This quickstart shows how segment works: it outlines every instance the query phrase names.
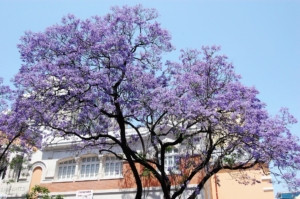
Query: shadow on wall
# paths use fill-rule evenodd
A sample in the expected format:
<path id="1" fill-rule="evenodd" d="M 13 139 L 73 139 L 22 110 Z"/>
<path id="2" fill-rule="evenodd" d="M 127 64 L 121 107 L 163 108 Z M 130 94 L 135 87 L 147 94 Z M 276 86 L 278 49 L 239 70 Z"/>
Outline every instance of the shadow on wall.
<path id="1" fill-rule="evenodd" d="M 142 198 L 145 199 L 159 199 L 163 198 L 163 194 L 161 189 L 160 184 L 158 181 L 148 169 L 140 165 L 136 164 L 137 169 L 138 168 L 140 176 L 142 181 L 143 189 L 143 194 Z M 129 164 L 125 163 L 123 166 L 123 179 L 119 181 L 120 192 L 123 192 L 122 199 L 133 199 L 135 196 L 135 192 L 137 191 L 128 191 L 128 189 L 136 188 L 136 185 L 134 177 L 129 165 Z M 178 175 L 169 176 L 172 185 L 178 185 L 182 184 L 183 176 L 186 176 L 188 172 L 192 172 L 188 169 L 184 170 L 184 171 L 186 175 Z M 202 180 L 203 176 L 203 172 L 204 171 L 200 172 L 191 180 L 191 184 L 197 184 Z M 188 195 L 194 190 L 193 188 L 189 188 L 181 195 L 184 197 Z M 204 194 L 204 190 L 202 190 L 200 196 L 198 197 L 203 198 L 204 198 L 205 192 Z"/>

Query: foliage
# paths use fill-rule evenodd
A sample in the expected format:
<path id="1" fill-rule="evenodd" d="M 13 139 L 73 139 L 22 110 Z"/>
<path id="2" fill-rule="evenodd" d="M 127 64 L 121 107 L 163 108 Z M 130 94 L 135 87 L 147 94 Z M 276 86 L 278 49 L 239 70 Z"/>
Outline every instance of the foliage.
<path id="1" fill-rule="evenodd" d="M 3 179 L 3 183 L 4 182 L 8 184 L 16 182 L 18 182 L 20 175 L 24 176 L 22 177 L 27 177 L 31 174 L 28 173 L 31 171 L 32 166 L 30 163 L 30 157 L 26 156 L 15 155 L 10 161 L 7 158 L 6 161 L 3 165 L 3 169 L 1 170 L 0 171 L 2 172 L 6 172 L 6 171 L 9 166 L 9 169 L 15 171 L 10 175 L 8 175 L 7 179 L 4 181 Z"/>
<path id="2" fill-rule="evenodd" d="M 23 65 L 14 80 L 15 85 L 19 88 L 17 102 L 14 110 L 18 113 L 24 113 L 25 119 L 17 122 L 27 121 L 26 132 L 34 132 L 43 135 L 46 131 L 49 138 L 60 137 L 67 139 L 83 141 L 75 147 L 93 148 L 98 147 L 100 152 L 111 153 L 120 159 L 128 161 L 137 185 L 136 199 L 142 197 L 143 187 L 140 174 L 134 163 L 138 163 L 149 170 L 159 183 L 166 199 L 179 197 L 187 187 L 190 181 L 202 172 L 203 176 L 188 198 L 195 198 L 210 177 L 222 169 L 243 170 L 257 165 L 263 167 L 271 162 L 282 171 L 281 176 L 294 187 L 299 187 L 300 182 L 294 178 L 294 171 L 300 169 L 300 152 L 299 139 L 291 134 L 288 127 L 297 121 L 286 109 L 282 109 L 279 115 L 274 117 L 269 116 L 263 103 L 257 98 L 258 92 L 255 88 L 242 85 L 239 75 L 235 74 L 233 65 L 227 61 L 227 57 L 219 54 L 220 48 L 216 46 L 197 49 L 182 50 L 178 61 L 167 61 L 165 65 L 162 64 L 162 54 L 174 50 L 170 34 L 155 21 L 159 14 L 153 9 L 146 9 L 139 5 L 134 7 L 113 7 L 112 12 L 103 17 L 96 16 L 82 21 L 71 15 L 64 17 L 61 23 L 48 28 L 43 33 L 26 32 L 18 46 L 23 61 Z M 176 168 L 165 169 L 166 154 L 174 147 L 180 148 L 180 152 L 176 158 Z M 176 189 L 171 192 L 171 184 L 176 184 Z M 124 126 L 132 127 L 130 134 Z M 123 156 L 118 155 L 121 149 Z"/>
<path id="3" fill-rule="evenodd" d="M 30 193 L 26 194 L 26 199 L 35 199 L 39 198 L 46 199 L 63 199 L 64 197 L 60 195 L 54 196 L 49 196 L 50 191 L 45 187 L 39 185 L 35 185 L 32 189 Z"/>
<path id="4" fill-rule="evenodd" d="M 18 102 L 21 94 L 16 91 L 11 90 L 8 86 L 1 85 L 3 80 L 0 77 L 0 170 L 5 168 L 9 165 L 8 161 L 11 153 L 16 153 L 24 157 L 30 157 L 32 153 L 35 149 L 35 147 L 40 147 L 41 140 L 42 136 L 32 131 L 31 130 L 29 125 L 31 117 L 27 110 L 20 110 Z"/>

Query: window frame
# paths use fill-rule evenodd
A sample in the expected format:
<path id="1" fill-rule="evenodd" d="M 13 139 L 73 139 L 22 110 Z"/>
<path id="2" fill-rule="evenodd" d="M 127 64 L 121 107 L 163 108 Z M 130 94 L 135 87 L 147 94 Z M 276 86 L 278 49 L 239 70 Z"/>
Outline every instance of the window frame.
<path id="1" fill-rule="evenodd" d="M 75 159 L 69 159 L 64 161 L 58 162 L 57 169 L 57 180 L 60 181 L 68 181 L 73 180 L 74 177 L 76 172 L 76 164 Z M 66 177 L 62 177 L 65 175 Z M 69 174 L 67 173 L 70 172 Z M 70 167 L 70 171 L 69 169 Z M 65 174 L 64 173 L 65 171 Z"/>
<path id="2" fill-rule="evenodd" d="M 18 159 L 20 160 L 16 162 L 17 163 L 12 166 L 9 166 L 11 171 L 10 175 L 9 176 L 10 179 L 16 182 L 19 182 L 21 177 L 21 173 L 24 168 L 23 169 L 24 161 L 24 157 L 18 154 L 17 155 L 13 157 L 10 163 L 11 163 L 15 160 L 19 160 Z M 5 173 L 6 175 L 6 172 Z"/>
<path id="3" fill-rule="evenodd" d="M 82 180 L 97 179 L 100 171 L 100 160 L 98 156 L 86 156 L 81 158 L 79 168 L 78 166 L 79 174 L 78 179 Z M 88 172 L 88 176 L 86 176 L 87 172 L 87 166 L 89 166 Z M 91 176 L 92 172 L 91 173 L 93 165 L 93 176 Z M 85 171 L 83 174 L 83 166 Z M 93 158 L 95 158 L 94 160 L 93 162 Z"/>
<path id="4" fill-rule="evenodd" d="M 174 147 L 168 151 L 165 152 L 164 157 L 164 170 L 166 174 L 170 174 L 170 169 L 171 169 L 173 173 L 178 173 L 179 171 L 179 166 L 176 162 L 177 156 L 180 160 L 179 155 L 179 149 L 175 147 Z M 170 163 L 169 160 L 173 161 L 171 165 L 168 164 Z"/>
<path id="5" fill-rule="evenodd" d="M 119 159 L 118 159 L 114 156 L 104 156 L 103 160 L 103 178 L 107 179 L 114 178 L 123 178 L 123 161 Z M 116 167 L 117 169 L 118 167 L 118 172 L 116 172 Z M 109 173 L 109 175 L 106 174 Z M 118 166 L 115 165 L 117 164 Z M 114 169 L 115 171 L 113 171 Z"/>

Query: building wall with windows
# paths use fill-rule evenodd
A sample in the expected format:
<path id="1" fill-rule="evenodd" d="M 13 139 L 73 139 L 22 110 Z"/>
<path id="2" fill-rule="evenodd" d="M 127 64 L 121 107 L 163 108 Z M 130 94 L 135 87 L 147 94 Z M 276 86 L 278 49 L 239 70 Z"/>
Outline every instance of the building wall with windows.
<path id="1" fill-rule="evenodd" d="M 122 199 L 127 199 L 134 198 L 136 185 L 128 163 L 117 159 L 112 155 L 105 153 L 99 154 L 98 149 L 90 150 L 79 150 L 75 151 L 67 141 L 49 145 L 45 147 L 40 151 L 36 151 L 31 158 L 31 168 L 28 175 L 21 175 L 18 180 L 8 184 L 6 183 L 13 175 L 6 175 L 4 181 L 0 183 L 0 191 L 6 194 L 11 198 L 24 198 L 24 195 L 36 185 L 40 185 L 49 189 L 52 195 L 64 195 L 66 199 L 76 198 L 76 192 L 84 190 L 93 190 L 93 199 L 103 199 L 107 198 Z M 154 179 L 145 176 L 141 178 L 145 188 L 144 198 L 155 199 L 163 199 L 163 194 L 158 182 Z M 165 169 L 176 168 L 176 158 L 179 152 L 179 148 L 174 148 L 166 153 L 166 164 Z M 198 199 L 210 199 L 210 188 L 208 183 L 203 191 L 199 194 Z M 201 172 L 190 183 L 190 189 L 201 179 Z M 140 164 L 135 164 L 141 175 L 144 169 Z M 8 169 L 7 173 L 13 174 L 17 171 L 13 169 Z M 183 195 L 184 199 L 190 191 L 189 188 Z M 136 150 L 140 147 L 136 142 Z"/>
<path id="2" fill-rule="evenodd" d="M 40 185 L 48 188 L 52 195 L 64 195 L 66 199 L 76 198 L 76 192 L 82 190 L 93 190 L 93 199 L 129 199 L 134 198 L 136 186 L 128 164 L 127 163 L 116 159 L 112 156 L 108 154 L 99 154 L 97 150 L 81 151 L 80 152 L 72 150 L 67 144 L 63 145 L 55 145 L 36 152 L 32 157 L 31 162 L 32 166 L 28 174 L 22 175 L 22 170 L 20 175 L 16 175 L 16 170 L 8 168 L 5 177 L 0 182 L 0 193 L 4 193 L 10 197 L 7 198 L 24 198 L 24 196 L 34 185 Z M 261 170 L 253 169 L 246 171 L 236 171 L 222 170 L 208 182 L 197 198 L 200 199 L 220 199 L 227 198 L 236 199 L 243 198 L 274 199 L 274 194 L 270 176 L 263 174 Z M 152 179 L 144 179 L 142 181 L 145 187 L 145 198 L 154 199 L 163 199 L 162 192 L 157 181 Z M 176 166 L 176 155 L 181 151 L 175 148 L 166 153 L 166 169 Z M 240 176 L 246 173 L 260 182 L 260 183 L 245 185 L 239 183 Z M 201 179 L 201 173 L 190 183 L 191 187 L 195 186 L 197 181 Z M 188 189 L 181 198 L 185 198 L 191 190 Z M 136 165 L 142 174 L 143 169 L 140 165 Z M 14 181 L 7 183 L 9 179 Z"/>
<path id="3" fill-rule="evenodd" d="M 18 168 L 8 168 L 3 179 L 0 180 L 0 193 L 4 193 L 11 198 L 24 198 L 24 196 L 30 189 L 36 185 L 40 185 L 48 188 L 52 195 L 64 195 L 66 199 L 75 199 L 77 191 L 89 190 L 93 190 L 93 199 L 129 199 L 134 198 L 136 185 L 128 163 L 117 159 L 112 155 L 105 153 L 99 154 L 99 149 L 89 150 L 74 150 L 71 146 L 71 142 L 65 141 L 56 143 L 47 145 L 40 151 L 36 151 L 31 158 L 30 162 L 31 166 L 28 170 L 19 172 Z M 246 171 L 248 174 L 261 182 L 254 185 L 242 185 L 237 182 L 238 177 L 244 172 L 222 170 L 217 175 L 220 182 L 220 187 L 216 184 L 216 180 L 214 176 L 206 183 L 205 187 L 198 196 L 198 199 L 221 199 L 225 198 L 236 199 L 243 198 L 274 199 L 272 184 L 270 182 L 270 177 L 262 175 L 261 171 L 255 169 Z M 162 191 L 157 180 L 143 176 L 142 181 L 145 188 L 144 198 L 153 199 L 163 199 Z M 185 149 L 178 146 L 166 152 L 165 171 L 171 168 L 176 170 L 178 165 L 176 158 Z M 193 178 L 189 184 L 190 187 L 183 194 L 182 198 L 186 198 L 190 191 L 202 178 L 202 174 L 201 172 Z M 144 168 L 138 164 L 135 164 L 141 175 Z M 133 147 L 137 150 L 142 147 L 137 143 Z M 117 154 L 122 152 L 116 150 Z M 19 156 L 16 153 L 15 157 Z"/>
<path id="4" fill-rule="evenodd" d="M 99 154 L 97 149 L 94 150 L 75 152 L 66 145 L 62 146 L 52 146 L 43 150 L 33 161 L 36 161 L 38 168 L 43 163 L 43 170 L 40 185 L 48 188 L 51 194 L 57 195 L 58 194 L 63 195 L 67 198 L 75 198 L 76 191 L 81 190 L 93 190 L 93 199 L 102 198 L 134 198 L 136 185 L 128 163 L 117 159 L 113 156 L 109 154 Z M 163 197 L 161 189 L 158 182 L 156 180 L 143 178 L 142 181 L 145 187 L 145 198 L 162 199 Z M 174 167 L 176 163 L 175 158 L 179 151 L 176 148 L 169 151 L 166 155 L 166 170 L 170 167 Z M 195 185 L 201 176 L 200 174 L 191 181 L 191 186 Z M 207 199 L 206 194 L 203 190 L 198 198 L 201 199 Z M 141 175 L 143 171 L 143 167 L 137 163 L 136 165 Z M 33 163 L 33 167 L 36 168 L 35 163 Z M 188 194 L 189 190 L 184 195 Z"/>

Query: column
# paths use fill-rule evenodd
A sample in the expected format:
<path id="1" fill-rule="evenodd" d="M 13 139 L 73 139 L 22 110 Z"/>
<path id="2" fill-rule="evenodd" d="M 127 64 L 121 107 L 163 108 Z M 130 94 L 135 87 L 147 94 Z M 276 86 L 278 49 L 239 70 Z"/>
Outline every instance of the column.
<path id="1" fill-rule="evenodd" d="M 98 155 L 99 163 L 99 169 L 97 177 L 97 180 L 100 180 L 103 176 L 103 157 L 104 159 L 103 155 L 98 154 L 100 155 Z"/>
<path id="2" fill-rule="evenodd" d="M 74 181 L 78 179 L 79 179 L 80 175 L 79 171 L 80 169 L 79 170 L 79 165 L 81 158 L 76 156 L 75 159 L 75 171 L 74 175 L 73 180 Z"/>

